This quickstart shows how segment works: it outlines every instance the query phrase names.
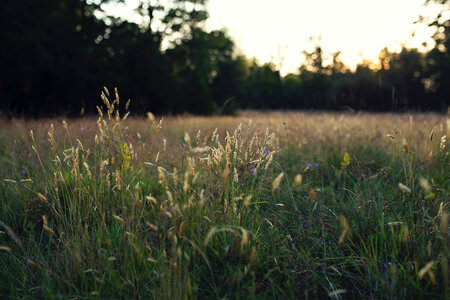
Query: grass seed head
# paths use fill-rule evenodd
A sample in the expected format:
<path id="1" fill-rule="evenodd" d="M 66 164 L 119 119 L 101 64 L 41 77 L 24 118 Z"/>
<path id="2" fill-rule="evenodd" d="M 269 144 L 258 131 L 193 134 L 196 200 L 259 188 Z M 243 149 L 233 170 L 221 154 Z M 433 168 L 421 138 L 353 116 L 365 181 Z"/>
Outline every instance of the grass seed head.
<path id="1" fill-rule="evenodd" d="M 442 152 L 444 151 L 446 146 L 447 136 L 445 135 L 441 137 L 440 144 L 440 151 Z"/>
<path id="2" fill-rule="evenodd" d="M 166 181 L 166 178 L 164 173 L 164 169 L 162 167 L 158 167 L 157 169 L 158 173 L 159 184 L 164 185 Z"/>
<path id="3" fill-rule="evenodd" d="M 49 227 L 47 226 L 43 226 L 43 229 L 53 236 L 55 236 L 55 232 Z"/>
<path id="4" fill-rule="evenodd" d="M 113 218 L 120 222 L 120 223 L 125 224 L 125 220 L 122 218 L 116 215 L 113 215 Z"/>
<path id="5" fill-rule="evenodd" d="M 183 186 L 183 190 L 186 194 L 188 192 L 190 188 L 189 179 L 189 173 L 188 171 L 185 173 Z"/>
<path id="6" fill-rule="evenodd" d="M 229 171 L 228 164 L 227 164 L 223 172 L 222 177 L 223 177 L 223 181 L 226 182 L 228 178 L 229 174 Z"/>
<path id="7" fill-rule="evenodd" d="M 405 185 L 401 183 L 398 183 L 398 186 L 401 191 L 405 193 L 405 192 L 407 193 L 411 193 L 411 189 Z"/>
<path id="8" fill-rule="evenodd" d="M 247 207 L 250 205 L 251 201 L 253 196 L 251 194 L 247 196 L 244 201 L 244 206 Z"/>
<path id="9" fill-rule="evenodd" d="M 433 267 L 435 263 L 432 261 L 430 262 L 429 262 L 421 269 L 420 270 L 418 274 L 420 279 L 421 279 L 427 274 L 429 275 L 430 279 L 434 284 L 435 280 L 435 276 L 433 272 L 432 271 L 432 267 Z"/>
<path id="10" fill-rule="evenodd" d="M 7 246 L 0 246 L 0 251 L 2 251 L 11 252 L 11 248 Z"/>
<path id="11" fill-rule="evenodd" d="M 241 242 L 241 251 L 245 251 L 244 250 L 247 246 L 249 241 L 248 237 L 248 233 L 246 229 L 241 228 L 242 235 Z"/>
<path id="12" fill-rule="evenodd" d="M 150 202 L 151 202 L 156 205 L 157 204 L 159 203 L 157 202 L 156 198 L 151 195 L 147 196 L 146 195 L 146 200 Z"/>
<path id="13" fill-rule="evenodd" d="M 296 187 L 302 184 L 302 182 L 303 178 L 301 174 L 297 174 L 294 179 L 294 181 L 292 186 L 295 187 Z"/>
<path id="14" fill-rule="evenodd" d="M 272 192 L 273 192 L 277 189 L 278 189 L 282 180 L 284 176 L 284 172 L 281 172 L 274 180 L 272 183 Z"/>
<path id="15" fill-rule="evenodd" d="M 405 138 L 403 138 L 402 142 L 403 144 L 403 148 L 405 153 L 408 153 L 408 146 L 407 142 Z"/>
<path id="16" fill-rule="evenodd" d="M 42 216 L 43 223 L 46 227 L 48 224 L 48 223 L 47 219 L 45 215 Z"/>
<path id="17" fill-rule="evenodd" d="M 191 140 L 190 136 L 188 132 L 185 132 L 184 137 L 185 142 L 189 145 L 191 144 Z"/>
<path id="18" fill-rule="evenodd" d="M 23 249 L 23 244 L 22 242 L 15 233 L 11 227 L 5 224 L 1 221 L 0 222 L 0 226 L 4 228 L 6 232 L 10 237 L 19 247 Z"/>
<path id="19" fill-rule="evenodd" d="M 118 171 L 116 171 L 115 175 L 115 179 L 116 185 L 119 191 L 120 189 L 121 191 L 121 182 L 120 175 Z"/>
<path id="20" fill-rule="evenodd" d="M 419 183 L 421 187 L 425 190 L 426 193 L 430 193 L 432 188 L 431 189 L 431 185 L 428 182 L 424 177 L 420 177 L 419 179 Z"/>
<path id="21" fill-rule="evenodd" d="M 329 292 L 328 295 L 330 298 L 335 298 L 339 299 L 341 298 L 340 295 L 343 294 L 347 293 L 347 290 L 343 289 L 336 289 L 336 290 Z"/>
<path id="22" fill-rule="evenodd" d="M 40 193 L 37 193 L 38 198 L 42 201 L 44 202 L 48 202 L 48 201 L 47 197 Z"/>
<path id="23" fill-rule="evenodd" d="M 155 120 L 155 116 L 150 112 L 147 112 L 147 117 L 148 121 L 152 122 L 152 124 Z"/>

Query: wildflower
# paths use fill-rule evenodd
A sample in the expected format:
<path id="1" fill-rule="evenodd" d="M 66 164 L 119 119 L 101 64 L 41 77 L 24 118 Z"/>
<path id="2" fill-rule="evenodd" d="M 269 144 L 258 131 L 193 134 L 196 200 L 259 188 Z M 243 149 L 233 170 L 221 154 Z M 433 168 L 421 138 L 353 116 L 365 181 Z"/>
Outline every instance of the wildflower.
<path id="1" fill-rule="evenodd" d="M 107 169 L 106 165 L 104 166 L 103 167 L 103 171 L 105 171 L 106 173 Z"/>
<path id="2" fill-rule="evenodd" d="M 429 194 L 425 196 L 425 199 L 434 199 L 435 197 L 435 193 L 434 192 L 430 192 Z"/>
<path id="3" fill-rule="evenodd" d="M 250 170 L 252 171 L 254 177 L 255 175 L 256 177 L 256 169 L 254 165 L 252 163 L 250 166 Z"/>
<path id="4" fill-rule="evenodd" d="M 22 168 L 21 174 L 25 175 L 26 173 L 27 172 L 23 169 Z"/>
<path id="5" fill-rule="evenodd" d="M 266 155 L 264 156 L 268 156 L 270 152 L 268 151 L 267 150 L 264 154 Z"/>
<path id="6" fill-rule="evenodd" d="M 286 123 L 287 122 L 283 121 L 283 125 L 286 125 Z"/>
<path id="7" fill-rule="evenodd" d="M 122 149 L 123 166 L 122 166 L 124 170 L 126 170 L 130 168 L 130 163 L 131 157 L 132 155 L 129 147 L 127 143 L 124 143 Z"/>
<path id="8" fill-rule="evenodd" d="M 30 159 L 30 164 L 33 165 L 35 164 L 35 161 L 32 159 Z"/>
<path id="9" fill-rule="evenodd" d="M 317 163 L 316 162 L 315 167 L 319 167 L 319 164 Z"/>
<path id="10" fill-rule="evenodd" d="M 345 151 L 342 162 L 341 163 L 342 168 L 346 169 L 345 168 L 350 164 L 350 157 L 348 153 L 346 152 Z"/>
<path id="11" fill-rule="evenodd" d="M 311 165 L 311 162 L 308 162 L 307 165 L 307 167 L 311 167 L 312 163 Z"/>
<path id="12" fill-rule="evenodd" d="M 11 156 L 13 156 L 15 155 L 15 151 L 11 151 L 10 155 L 11 153 Z"/>
<path id="13" fill-rule="evenodd" d="M 408 169 L 409 168 L 409 164 L 407 163 L 406 162 L 405 168 Z"/>

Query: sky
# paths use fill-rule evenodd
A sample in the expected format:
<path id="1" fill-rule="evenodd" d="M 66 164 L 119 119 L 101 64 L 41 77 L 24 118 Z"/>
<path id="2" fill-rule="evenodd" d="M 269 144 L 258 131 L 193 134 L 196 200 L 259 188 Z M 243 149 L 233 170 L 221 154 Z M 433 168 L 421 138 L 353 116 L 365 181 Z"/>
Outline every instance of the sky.
<path id="1" fill-rule="evenodd" d="M 433 30 L 422 24 L 414 24 L 421 14 L 426 15 L 432 15 L 437 12 L 436 7 L 423 8 L 423 0 L 261 0 L 209 0 L 207 6 L 209 17 L 205 26 L 209 30 L 225 28 L 236 44 L 239 53 L 243 54 L 250 58 L 254 57 L 261 63 L 272 61 L 281 71 L 283 75 L 290 72 L 296 72 L 303 61 L 302 51 L 311 49 L 312 45 L 309 41 L 311 36 L 320 37 L 322 49 L 326 52 L 332 52 L 341 51 L 341 60 L 351 68 L 364 59 L 375 61 L 381 49 L 387 47 L 392 51 L 400 51 L 401 45 L 420 48 L 423 42 L 430 40 Z M 136 0 L 126 0 L 126 4 L 118 8 L 107 8 L 110 13 L 133 19 L 132 7 Z M 410 35 L 415 32 L 414 38 Z"/>

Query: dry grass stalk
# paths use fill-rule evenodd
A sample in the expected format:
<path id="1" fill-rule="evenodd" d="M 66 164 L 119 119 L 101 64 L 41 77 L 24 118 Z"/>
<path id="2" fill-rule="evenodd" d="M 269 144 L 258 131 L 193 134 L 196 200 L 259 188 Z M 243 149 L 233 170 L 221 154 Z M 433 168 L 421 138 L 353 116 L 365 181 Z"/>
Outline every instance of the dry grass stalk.
<path id="1" fill-rule="evenodd" d="M 340 300 L 340 296 L 339 295 L 347 293 L 348 292 L 344 289 L 338 289 L 328 293 L 328 296 L 331 298 L 339 298 Z"/>
<path id="2" fill-rule="evenodd" d="M 344 241 L 345 237 L 346 237 L 350 230 L 350 228 L 347 219 L 343 216 L 341 215 L 339 218 L 340 223 L 342 230 L 342 232 L 339 238 L 338 243 L 340 246 Z"/>
<path id="3" fill-rule="evenodd" d="M 7 246 L 0 246 L 0 251 L 2 251 L 11 252 L 11 248 Z"/>
<path id="4" fill-rule="evenodd" d="M 409 230 L 407 226 L 405 225 L 401 228 L 403 228 L 402 240 L 404 244 L 408 243 L 409 239 Z"/>
<path id="5" fill-rule="evenodd" d="M 422 279 L 423 279 L 424 275 L 428 274 L 428 275 L 433 283 L 435 283 L 436 279 L 436 277 L 432 270 L 432 266 L 433 267 L 435 263 L 432 261 L 430 262 L 428 262 L 418 273 L 419 278 Z"/>

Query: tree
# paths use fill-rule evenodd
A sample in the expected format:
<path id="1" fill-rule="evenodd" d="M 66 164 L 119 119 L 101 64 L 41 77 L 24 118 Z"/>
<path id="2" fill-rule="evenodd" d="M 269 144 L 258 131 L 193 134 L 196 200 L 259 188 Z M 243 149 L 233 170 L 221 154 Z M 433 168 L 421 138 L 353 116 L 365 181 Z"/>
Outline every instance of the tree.
<path id="1" fill-rule="evenodd" d="M 18 115 L 26 114 L 41 115 L 45 112 L 69 112 L 81 108 L 76 102 L 83 101 L 88 102 L 86 96 L 92 94 L 97 81 L 95 77 L 99 70 L 97 65 L 91 63 L 99 57 L 98 47 L 95 40 L 104 33 L 105 27 L 103 21 L 97 19 L 94 15 L 94 11 L 98 6 L 78 0 L 62 0 L 58 1 L 28 0 L 19 1 L 9 0 L 0 1 L 0 33 L 2 44 L 0 51 L 0 93 L 3 99 L 3 109 Z"/>
<path id="2" fill-rule="evenodd" d="M 243 106 L 245 107 L 269 109 L 284 107 L 284 103 L 281 102 L 282 98 L 281 89 L 281 79 L 279 71 L 275 69 L 273 64 L 269 63 L 259 66 L 254 59 L 249 68 L 249 74 L 245 88 L 245 95 L 243 99 Z"/>
<path id="3" fill-rule="evenodd" d="M 427 78 L 424 80 L 427 90 L 432 98 L 433 108 L 445 111 L 450 104 L 450 87 L 448 83 L 450 79 L 450 20 L 445 18 L 445 12 L 450 11 L 450 1 L 446 0 L 427 0 L 425 5 L 436 4 L 441 5 L 441 10 L 436 16 L 429 18 L 421 17 L 418 22 L 422 22 L 435 29 L 433 37 L 436 46 L 426 55 L 427 65 Z"/>
<path id="4" fill-rule="evenodd" d="M 202 114 L 214 112 L 219 106 L 213 98 L 213 93 L 211 89 L 218 74 L 218 68 L 231 59 L 233 53 L 234 43 L 221 31 L 206 32 L 199 28 L 192 28 L 191 35 L 183 39 L 172 49 L 167 50 L 167 54 L 170 60 L 174 87 L 173 89 L 174 93 L 171 98 L 174 103 L 173 107 L 179 112 L 185 111 L 189 111 Z"/>

